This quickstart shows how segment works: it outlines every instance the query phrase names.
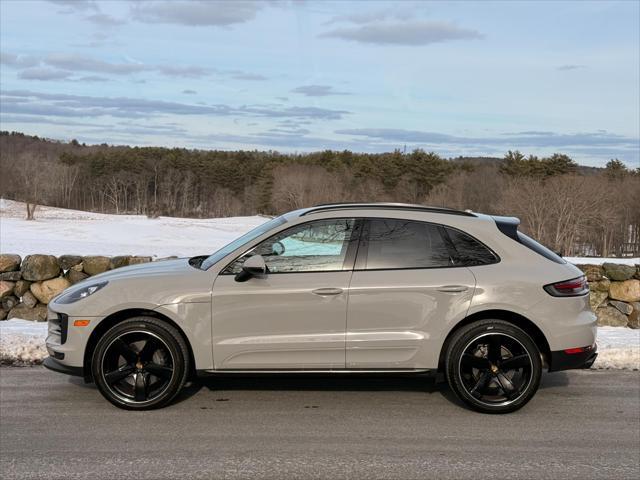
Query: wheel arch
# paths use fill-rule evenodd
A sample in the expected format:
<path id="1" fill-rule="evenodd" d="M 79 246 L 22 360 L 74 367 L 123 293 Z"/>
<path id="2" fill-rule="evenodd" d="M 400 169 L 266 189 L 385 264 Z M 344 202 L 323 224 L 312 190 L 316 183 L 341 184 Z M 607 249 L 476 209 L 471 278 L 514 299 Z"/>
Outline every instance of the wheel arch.
<path id="1" fill-rule="evenodd" d="M 449 332 L 441 348 L 438 364 L 438 372 L 443 372 L 445 365 L 445 358 L 449 343 L 456 331 L 463 327 L 479 320 L 492 319 L 496 319 L 506 321 L 524 330 L 533 340 L 540 350 L 543 356 L 543 363 L 548 364 L 550 357 L 550 347 L 545 335 L 539 327 L 531 320 L 515 312 L 501 309 L 492 309 L 473 313 L 456 324 Z"/>
<path id="2" fill-rule="evenodd" d="M 91 364 L 93 353 L 100 338 L 111 328 L 121 322 L 134 317 L 145 316 L 155 318 L 164 321 L 173 327 L 180 333 L 188 348 L 190 368 L 189 377 L 195 376 L 195 360 L 193 350 L 187 336 L 181 327 L 168 316 L 156 311 L 142 308 L 134 308 L 119 311 L 111 314 L 102 320 L 91 333 L 86 345 L 83 360 L 83 375 L 86 382 L 93 382 L 91 371 Z"/>

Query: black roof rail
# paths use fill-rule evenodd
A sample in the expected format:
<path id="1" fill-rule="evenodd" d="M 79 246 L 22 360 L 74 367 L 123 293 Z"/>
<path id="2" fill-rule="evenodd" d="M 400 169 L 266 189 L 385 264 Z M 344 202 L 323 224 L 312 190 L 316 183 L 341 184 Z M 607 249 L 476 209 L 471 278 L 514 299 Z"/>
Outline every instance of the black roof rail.
<path id="1" fill-rule="evenodd" d="M 371 209 L 394 210 L 407 210 L 463 216 L 475 217 L 476 215 L 469 211 L 465 211 L 440 207 L 434 207 L 414 204 L 394 203 L 378 203 L 342 202 L 340 203 L 329 203 L 316 205 L 303 212 L 300 216 L 304 216 L 313 213 L 330 211 L 335 210 L 358 209 Z"/>

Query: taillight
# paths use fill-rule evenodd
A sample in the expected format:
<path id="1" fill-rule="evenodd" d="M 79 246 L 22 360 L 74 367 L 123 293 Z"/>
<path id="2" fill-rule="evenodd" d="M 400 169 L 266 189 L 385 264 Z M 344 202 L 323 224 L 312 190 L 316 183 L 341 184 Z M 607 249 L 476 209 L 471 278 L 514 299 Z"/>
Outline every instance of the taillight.
<path id="1" fill-rule="evenodd" d="M 584 295 L 589 292 L 589 288 L 585 275 L 580 277 L 547 285 L 543 287 L 546 292 L 553 296 L 560 297 L 567 297 Z"/>

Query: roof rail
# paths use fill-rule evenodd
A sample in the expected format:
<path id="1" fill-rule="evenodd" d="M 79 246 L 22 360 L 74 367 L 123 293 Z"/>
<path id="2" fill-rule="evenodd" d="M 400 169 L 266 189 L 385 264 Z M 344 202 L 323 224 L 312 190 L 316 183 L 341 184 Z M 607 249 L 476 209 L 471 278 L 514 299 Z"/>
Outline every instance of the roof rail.
<path id="1" fill-rule="evenodd" d="M 314 213 L 338 210 L 357 209 L 371 209 L 394 210 L 407 210 L 454 215 L 475 217 L 476 215 L 469 211 L 464 211 L 440 207 L 434 207 L 414 204 L 394 203 L 378 203 L 343 202 L 339 203 L 329 203 L 316 205 L 303 212 L 300 216 L 303 216 Z"/>

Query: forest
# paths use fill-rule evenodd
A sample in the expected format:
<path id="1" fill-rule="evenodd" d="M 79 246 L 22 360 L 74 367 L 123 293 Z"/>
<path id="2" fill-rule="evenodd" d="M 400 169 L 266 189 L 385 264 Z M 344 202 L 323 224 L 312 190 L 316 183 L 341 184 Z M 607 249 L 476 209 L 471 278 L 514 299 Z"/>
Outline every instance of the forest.
<path id="1" fill-rule="evenodd" d="M 273 215 L 314 204 L 343 201 L 382 201 L 405 202 L 472 210 L 477 212 L 520 217 L 524 231 L 553 249 L 567 255 L 622 256 L 640 254 L 640 169 L 630 170 L 620 161 L 612 158 L 604 168 L 582 167 L 561 152 L 547 157 L 526 156 L 518 151 L 507 151 L 503 158 L 443 158 L 435 153 L 420 150 L 371 154 L 329 150 L 310 153 L 285 154 L 274 151 L 245 151 L 195 150 L 175 148 L 84 145 L 76 141 L 62 142 L 4 130 L 0 135 L 0 195 L 4 198 L 25 201 L 30 205 L 24 216 L 32 216 L 34 206 L 40 204 L 98 212 L 144 214 L 148 216 L 213 217 L 262 214 Z"/>

